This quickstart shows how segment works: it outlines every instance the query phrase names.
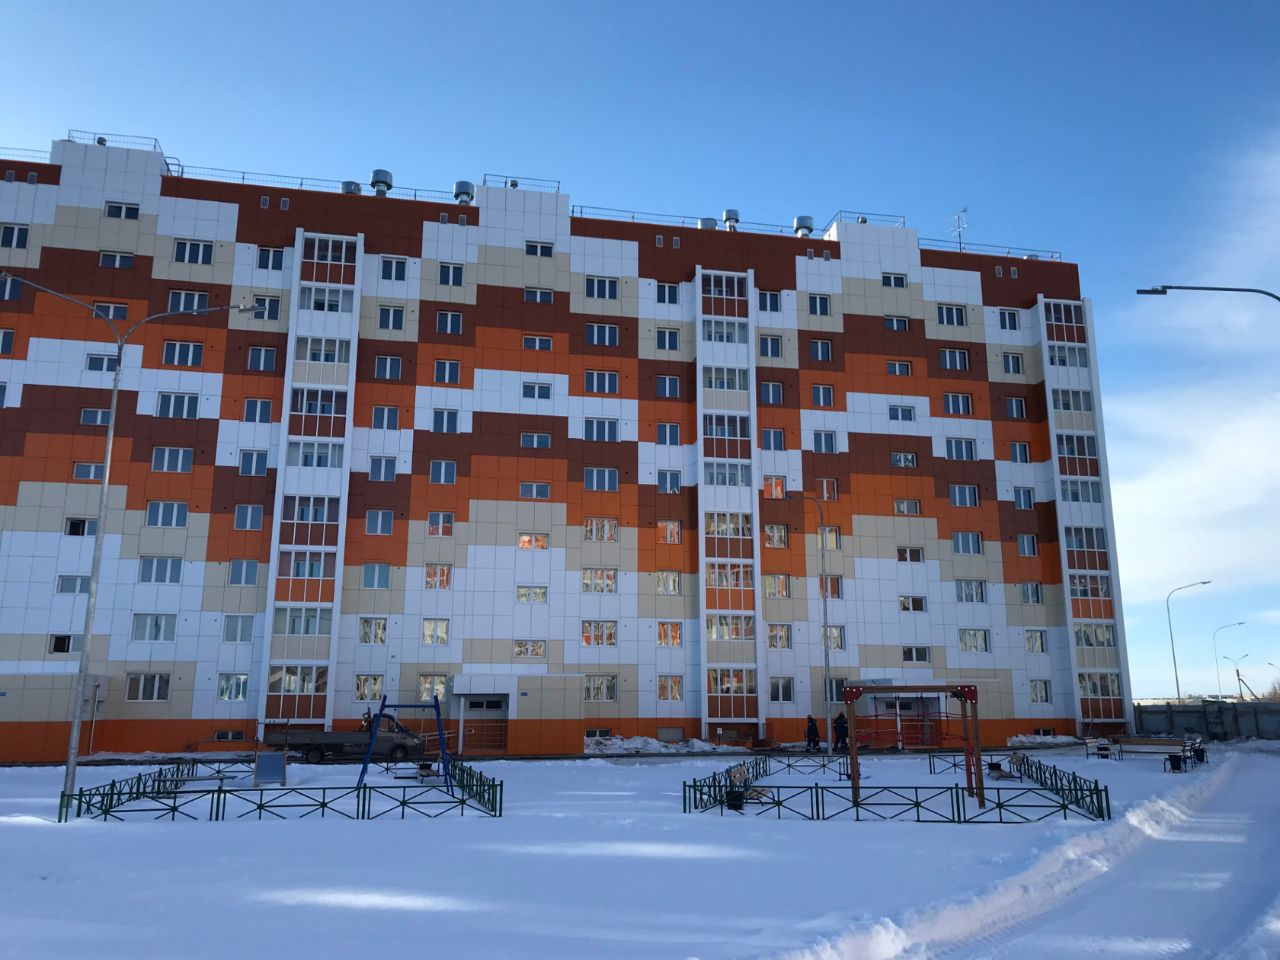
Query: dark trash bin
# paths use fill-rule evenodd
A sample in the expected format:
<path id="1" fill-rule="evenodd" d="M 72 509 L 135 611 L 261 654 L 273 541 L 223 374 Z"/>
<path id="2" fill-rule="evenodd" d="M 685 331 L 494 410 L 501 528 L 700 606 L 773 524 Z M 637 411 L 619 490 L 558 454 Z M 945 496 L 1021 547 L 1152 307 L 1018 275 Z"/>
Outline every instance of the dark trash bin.
<path id="1" fill-rule="evenodd" d="M 1192 753 L 1197 764 L 1203 763 L 1207 762 L 1207 752 L 1205 748 L 1201 747 L 1194 747 Z"/>
<path id="2" fill-rule="evenodd" d="M 1169 754 L 1165 761 L 1165 767 L 1170 772 L 1182 772 L 1183 768 L 1183 758 L 1181 754 Z"/>
<path id="3" fill-rule="evenodd" d="M 738 788 L 727 790 L 725 796 L 725 805 L 728 809 L 741 812 L 744 808 L 746 796 L 745 790 Z"/>

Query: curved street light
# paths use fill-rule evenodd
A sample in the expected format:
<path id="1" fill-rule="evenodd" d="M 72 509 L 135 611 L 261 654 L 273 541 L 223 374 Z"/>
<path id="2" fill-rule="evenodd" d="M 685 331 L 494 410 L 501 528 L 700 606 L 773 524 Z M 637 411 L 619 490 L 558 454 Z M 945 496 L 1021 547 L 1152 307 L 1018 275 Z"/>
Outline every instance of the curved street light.
<path id="1" fill-rule="evenodd" d="M 1218 698 L 1220 702 L 1222 699 L 1222 693 L 1220 675 L 1220 666 L 1217 662 L 1218 656 L 1217 652 L 1216 639 L 1218 633 L 1222 630 L 1234 627 L 1245 625 L 1246 622 L 1242 621 L 1221 626 L 1215 629 L 1212 636 L 1213 640 L 1213 648 L 1215 667 L 1215 672 L 1217 680 Z"/>
<path id="2" fill-rule="evenodd" d="M 1233 663 L 1234 668 L 1238 685 L 1238 694 L 1240 703 L 1244 703 L 1243 688 L 1243 683 L 1240 672 L 1239 665 L 1241 661 L 1250 655 L 1247 653 L 1235 658 L 1223 655 L 1223 659 Z"/>
<path id="3" fill-rule="evenodd" d="M 28 279 L 0 271 L 0 282 L 16 281 L 88 310 L 91 316 L 102 321 L 110 331 L 116 346 L 116 351 L 99 494 L 93 551 L 87 591 L 83 636 L 71 708 L 71 717 L 63 793 L 66 797 L 74 792 L 82 721 L 82 704 L 88 681 L 88 649 L 91 641 L 105 534 L 111 460 L 116 426 L 118 398 L 125 346 L 132 335 L 147 322 L 174 316 L 202 316 L 227 310 L 243 313 L 256 311 L 256 306 L 229 304 L 182 310 L 167 310 L 143 317 L 122 330 L 109 318 L 103 315 L 91 304 Z"/>
<path id="4" fill-rule="evenodd" d="M 1166 599 L 1166 608 L 1175 680 L 1176 699 L 1181 702 L 1180 684 L 1176 658 L 1176 650 L 1172 625 L 1170 601 L 1173 594 L 1182 590 L 1209 584 L 1211 580 L 1204 580 L 1177 587 L 1170 591 Z"/>
<path id="5" fill-rule="evenodd" d="M 1135 294 L 1144 295 L 1167 295 L 1169 290 L 1185 290 L 1223 292 L 1251 293 L 1268 296 L 1280 302 L 1280 295 L 1264 289 L 1254 288 L 1211 286 L 1177 285 L 1159 285 L 1148 288 L 1137 289 Z"/>

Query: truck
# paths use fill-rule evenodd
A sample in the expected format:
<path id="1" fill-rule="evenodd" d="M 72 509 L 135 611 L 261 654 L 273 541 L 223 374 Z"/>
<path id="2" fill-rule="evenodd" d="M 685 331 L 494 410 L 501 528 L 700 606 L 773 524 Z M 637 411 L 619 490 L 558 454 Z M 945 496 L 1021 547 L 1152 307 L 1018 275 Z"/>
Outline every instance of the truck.
<path id="1" fill-rule="evenodd" d="M 286 725 L 268 726 L 265 733 L 265 743 L 272 746 L 283 746 L 286 750 L 299 752 L 307 763 L 319 763 L 328 758 L 362 759 L 369 745 L 371 718 L 367 713 L 361 729 L 350 731 L 325 731 L 294 728 Z M 397 761 L 424 759 L 428 752 L 421 737 L 402 725 L 391 714 L 383 714 L 371 755 L 375 759 Z M 430 751 L 431 757 L 435 755 L 434 746 Z"/>

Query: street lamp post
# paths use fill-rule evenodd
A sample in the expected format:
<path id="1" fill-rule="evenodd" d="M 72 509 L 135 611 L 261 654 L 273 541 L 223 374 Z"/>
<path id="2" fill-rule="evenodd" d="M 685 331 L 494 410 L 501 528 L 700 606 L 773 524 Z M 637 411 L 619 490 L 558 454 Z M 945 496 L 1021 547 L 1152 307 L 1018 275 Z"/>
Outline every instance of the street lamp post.
<path id="1" fill-rule="evenodd" d="M 113 321 L 103 316 L 90 304 L 22 277 L 0 272 L 0 280 L 19 282 L 88 310 L 91 316 L 102 320 L 109 329 L 116 344 L 115 364 L 112 383 L 93 550 L 86 600 L 83 636 L 71 709 L 71 719 L 63 795 L 74 793 L 82 719 L 82 702 L 87 687 L 89 659 L 88 655 L 96 606 L 105 532 L 111 460 L 117 416 L 118 397 L 125 347 L 130 337 L 142 326 L 151 321 L 179 315 L 200 316 L 231 309 L 231 304 L 183 310 L 169 310 L 145 316 L 121 331 Z M 252 312 L 255 307 L 241 305 L 234 308 L 239 312 Z"/>
<path id="2" fill-rule="evenodd" d="M 1134 292 L 1140 295 L 1167 295 L 1169 290 L 1180 290 L 1251 293 L 1268 296 L 1280 302 L 1280 295 L 1270 291 L 1258 288 L 1182 285 L 1159 285 L 1149 288 L 1139 289 Z"/>
<path id="3" fill-rule="evenodd" d="M 1233 664 L 1238 685 L 1238 696 L 1240 702 L 1244 702 L 1243 689 L 1243 684 L 1239 668 L 1239 663 L 1244 659 L 1248 657 L 1247 653 L 1236 658 L 1229 657 L 1224 655 L 1223 659 L 1227 660 Z"/>
<path id="4" fill-rule="evenodd" d="M 832 728 L 831 703 L 828 603 L 828 588 L 825 558 L 825 547 L 822 540 L 825 523 L 825 513 L 822 499 L 798 492 L 789 496 L 811 501 L 817 505 L 819 514 L 819 529 L 817 539 L 820 563 L 820 591 L 822 606 L 822 625 L 821 638 L 823 657 L 823 705 L 826 734 L 826 755 L 832 756 L 834 734 Z"/>
<path id="5" fill-rule="evenodd" d="M 1212 636 L 1213 642 L 1213 650 L 1217 683 L 1218 697 L 1220 702 L 1222 699 L 1222 692 L 1220 674 L 1220 666 L 1217 662 L 1218 656 L 1217 652 L 1216 639 L 1217 635 L 1221 630 L 1244 625 L 1246 622 L 1243 621 L 1221 626 L 1215 629 Z"/>
<path id="6" fill-rule="evenodd" d="M 1208 579 L 1177 587 L 1170 591 L 1166 599 L 1166 607 L 1175 679 L 1176 700 L 1181 701 L 1180 685 L 1176 657 L 1176 650 L 1172 625 L 1170 601 L 1173 594 L 1182 590 L 1211 583 Z"/>

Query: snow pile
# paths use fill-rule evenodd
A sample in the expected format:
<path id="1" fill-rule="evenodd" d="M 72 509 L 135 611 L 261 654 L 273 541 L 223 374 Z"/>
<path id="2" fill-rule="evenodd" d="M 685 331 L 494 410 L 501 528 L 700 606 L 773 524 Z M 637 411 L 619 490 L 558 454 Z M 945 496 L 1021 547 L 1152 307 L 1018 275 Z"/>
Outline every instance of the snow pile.
<path id="1" fill-rule="evenodd" d="M 1056 746 L 1080 746 L 1081 740 L 1073 736 L 1059 735 L 1040 736 L 1036 735 L 1016 735 L 1008 738 L 1007 745 L 1011 747 Z"/>
<path id="2" fill-rule="evenodd" d="M 635 755 L 658 754 L 698 754 L 724 752 L 729 753 L 742 752 L 741 748 L 713 744 L 696 738 L 685 741 L 673 742 L 662 741 L 648 737 L 639 736 L 630 738 L 614 737 L 585 738 L 584 752 L 589 755 Z"/>
<path id="3" fill-rule="evenodd" d="M 943 947 L 991 935 L 1055 907 L 1085 884 L 1114 867 L 1146 839 L 1168 836 L 1170 830 L 1195 816 L 1192 806 L 1221 787 L 1235 764 L 1234 756 L 1217 766 L 1216 770 L 1187 788 L 1137 804 L 1111 826 L 1074 837 L 1048 851 L 1024 871 L 994 884 L 978 896 L 945 902 L 907 913 L 899 924 L 888 918 L 864 922 L 839 938 L 784 955 L 782 960 L 895 960 L 911 949 Z"/>

